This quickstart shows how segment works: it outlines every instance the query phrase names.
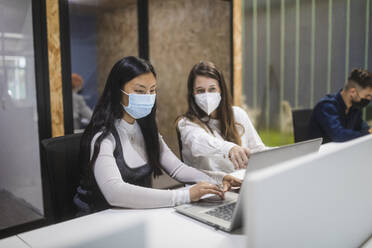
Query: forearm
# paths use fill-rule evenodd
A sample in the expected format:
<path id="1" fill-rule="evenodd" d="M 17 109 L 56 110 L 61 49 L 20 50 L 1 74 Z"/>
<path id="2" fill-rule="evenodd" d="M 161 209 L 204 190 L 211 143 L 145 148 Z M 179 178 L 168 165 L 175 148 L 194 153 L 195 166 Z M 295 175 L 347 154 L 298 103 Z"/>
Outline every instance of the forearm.
<path id="1" fill-rule="evenodd" d="M 346 128 L 342 125 L 340 120 L 340 116 L 334 106 L 324 105 L 321 109 L 316 110 L 315 115 L 318 122 L 327 135 L 335 142 L 342 142 L 357 138 L 368 134 L 368 129 L 367 131 L 363 130 L 355 130 Z M 354 127 L 358 129 L 361 127 L 362 126 Z"/>
<path id="2" fill-rule="evenodd" d="M 340 129 L 336 130 L 331 130 L 329 131 L 329 135 L 334 142 L 343 142 L 351 140 L 356 138 L 361 137 L 368 134 L 369 133 L 368 130 L 356 131 L 348 129 Z"/>
<path id="3" fill-rule="evenodd" d="M 208 139 L 204 139 L 200 137 L 198 138 L 194 137 L 194 138 L 188 141 L 189 146 L 192 154 L 195 157 L 205 157 L 220 158 L 224 158 L 228 157 L 230 151 L 236 144 L 228 141 L 220 140 L 214 137 L 208 137 Z"/>
<path id="4" fill-rule="evenodd" d="M 181 120 L 178 127 L 180 131 L 183 149 L 189 149 L 193 157 L 215 157 L 220 158 L 227 157 L 229 152 L 233 146 L 236 146 L 236 144 L 229 142 L 217 137 L 211 133 L 202 128 L 196 124 L 189 121 Z"/>
<path id="5" fill-rule="evenodd" d="M 170 207 L 190 202 L 189 189 L 165 190 L 153 189 L 134 185 L 126 183 L 121 180 L 112 180 L 114 181 L 109 181 L 103 184 L 99 185 L 100 189 L 108 203 L 112 206 L 128 208 L 149 208 Z"/>
<path id="6" fill-rule="evenodd" d="M 224 176 L 228 175 L 227 174 L 227 173 L 220 171 L 214 171 L 204 170 L 200 170 L 215 180 L 215 183 L 220 184 L 222 183 Z"/>
<path id="7" fill-rule="evenodd" d="M 171 174 L 170 175 L 176 180 L 186 184 L 202 182 L 207 182 L 216 183 L 214 178 L 204 172 L 184 164 L 180 166 L 179 166 L 175 172 Z"/>
<path id="8" fill-rule="evenodd" d="M 214 182 L 214 180 L 206 174 L 192 167 L 188 166 L 180 161 L 168 147 L 162 139 L 161 142 L 161 152 L 160 161 L 162 165 L 164 170 L 173 178 L 178 181 L 186 184 L 202 182 L 203 181 L 210 182 Z"/>

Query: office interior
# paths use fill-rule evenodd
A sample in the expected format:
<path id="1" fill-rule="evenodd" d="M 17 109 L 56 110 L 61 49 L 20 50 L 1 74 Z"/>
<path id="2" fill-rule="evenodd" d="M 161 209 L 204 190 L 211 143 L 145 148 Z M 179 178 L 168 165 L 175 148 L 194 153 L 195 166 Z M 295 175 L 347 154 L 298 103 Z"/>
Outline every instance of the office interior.
<path id="1" fill-rule="evenodd" d="M 48 185 L 43 167 L 46 162 L 41 150 L 42 140 L 78 133 L 84 131 L 84 123 L 77 127 L 73 125 L 73 114 L 71 73 L 79 74 L 85 82 L 79 93 L 93 111 L 102 92 L 109 72 L 113 64 L 122 57 L 133 55 L 152 61 L 158 76 L 157 117 L 159 131 L 172 151 L 180 156 L 175 123 L 176 118 L 187 110 L 187 76 L 192 66 L 199 61 L 213 61 L 223 73 L 233 98 L 233 103 L 246 111 L 266 146 L 280 146 L 295 143 L 292 111 L 311 108 L 326 94 L 335 93 L 343 87 L 351 70 L 356 67 L 372 70 L 372 8 L 370 0 L 171 0 L 0 0 L 0 196 L 0 238 L 5 238 L 25 232 L 56 224 L 50 218 L 50 199 L 47 199 Z M 162 189 L 176 188 L 182 185 L 166 175 L 153 179 L 152 187 Z M 363 118 L 372 126 L 372 105 L 363 110 Z"/>

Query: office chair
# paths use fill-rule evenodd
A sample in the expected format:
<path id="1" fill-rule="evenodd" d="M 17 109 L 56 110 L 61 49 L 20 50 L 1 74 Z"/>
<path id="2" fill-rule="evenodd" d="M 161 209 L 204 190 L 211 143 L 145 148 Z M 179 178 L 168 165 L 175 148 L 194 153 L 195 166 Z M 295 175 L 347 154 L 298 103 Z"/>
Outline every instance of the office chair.
<path id="1" fill-rule="evenodd" d="M 296 110 L 292 110 L 292 114 L 294 133 L 294 139 L 295 143 L 298 142 L 304 141 L 309 139 L 308 136 L 308 131 L 310 118 L 312 113 L 312 109 L 298 109 Z"/>
<path id="2" fill-rule="evenodd" d="M 76 192 L 76 189 L 79 183 L 80 172 L 79 165 L 79 158 L 80 142 L 82 135 L 81 133 L 46 139 L 41 142 L 42 156 L 42 167 L 44 207 L 45 215 L 49 223 L 56 223 L 73 218 L 75 217 L 76 211 L 73 201 L 73 197 Z"/>

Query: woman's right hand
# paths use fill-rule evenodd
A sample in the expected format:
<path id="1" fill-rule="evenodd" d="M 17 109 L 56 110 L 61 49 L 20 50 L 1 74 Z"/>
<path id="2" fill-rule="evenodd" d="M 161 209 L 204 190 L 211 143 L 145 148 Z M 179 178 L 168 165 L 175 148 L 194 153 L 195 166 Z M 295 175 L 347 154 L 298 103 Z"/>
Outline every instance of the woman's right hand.
<path id="1" fill-rule="evenodd" d="M 221 199 L 224 199 L 224 193 L 222 189 L 217 186 L 217 185 L 205 182 L 200 182 L 193 186 L 189 189 L 190 197 L 191 202 L 195 202 L 200 200 L 201 197 L 207 194 L 213 194 L 217 195 L 221 197 Z"/>
<path id="2" fill-rule="evenodd" d="M 232 162 L 234 165 L 235 169 L 244 169 L 247 167 L 249 158 L 251 153 L 249 149 L 244 147 L 238 146 L 233 146 L 229 152 L 229 157 Z"/>

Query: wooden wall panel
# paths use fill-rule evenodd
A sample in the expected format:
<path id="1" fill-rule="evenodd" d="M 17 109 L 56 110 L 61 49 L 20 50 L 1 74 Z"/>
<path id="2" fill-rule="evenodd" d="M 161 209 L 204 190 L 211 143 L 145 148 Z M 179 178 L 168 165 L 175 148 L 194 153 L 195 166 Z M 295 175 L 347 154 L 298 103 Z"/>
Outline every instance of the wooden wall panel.
<path id="1" fill-rule="evenodd" d="M 98 82 L 99 88 L 98 90 L 100 94 L 102 93 L 108 76 L 114 64 L 120 59 L 126 56 L 138 56 L 138 34 L 137 7 L 136 3 L 127 3 L 115 9 L 105 9 L 98 14 L 97 29 L 97 41 L 98 63 Z"/>
<path id="2" fill-rule="evenodd" d="M 177 116 L 183 114 L 187 108 L 187 77 L 193 65 L 201 61 L 211 61 L 215 63 L 223 73 L 226 83 L 230 86 L 230 44 L 231 40 L 230 33 L 230 3 L 226 1 L 206 0 L 149 0 L 149 21 L 150 59 L 154 66 L 158 74 L 158 110 L 157 114 L 159 130 L 169 146 L 174 152 L 178 153 L 178 143 L 174 124 Z"/>
<path id="3" fill-rule="evenodd" d="M 47 24 L 48 53 L 49 73 L 50 92 L 51 108 L 52 136 L 55 137 L 64 135 L 64 116 L 63 103 L 62 82 L 61 61 L 60 34 L 59 11 L 59 1 L 55 0 L 46 0 Z"/>
<path id="4" fill-rule="evenodd" d="M 234 93 L 234 105 L 240 106 L 242 102 L 242 45 L 242 0 L 233 0 L 233 77 L 234 87 L 233 85 Z"/>

